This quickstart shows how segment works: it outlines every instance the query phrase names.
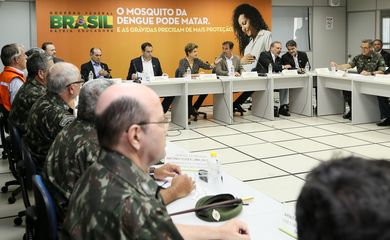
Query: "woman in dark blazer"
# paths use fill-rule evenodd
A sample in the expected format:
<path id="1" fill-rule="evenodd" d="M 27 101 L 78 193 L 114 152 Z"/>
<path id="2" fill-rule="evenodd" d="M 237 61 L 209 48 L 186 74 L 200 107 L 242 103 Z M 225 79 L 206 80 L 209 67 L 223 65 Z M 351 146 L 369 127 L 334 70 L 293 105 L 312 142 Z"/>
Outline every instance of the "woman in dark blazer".
<path id="1" fill-rule="evenodd" d="M 186 57 L 180 60 L 178 69 L 179 77 L 184 77 L 186 74 L 188 68 L 192 69 L 191 70 L 191 77 L 199 77 L 199 69 L 211 70 L 215 67 L 206 62 L 204 62 L 198 58 L 198 46 L 194 43 L 188 43 L 185 48 Z M 188 96 L 188 117 L 194 116 L 194 121 L 196 121 L 198 117 L 198 110 L 207 96 L 207 94 L 202 94 L 204 95 L 200 95 L 194 105 L 192 105 L 192 101 L 193 95 Z"/>

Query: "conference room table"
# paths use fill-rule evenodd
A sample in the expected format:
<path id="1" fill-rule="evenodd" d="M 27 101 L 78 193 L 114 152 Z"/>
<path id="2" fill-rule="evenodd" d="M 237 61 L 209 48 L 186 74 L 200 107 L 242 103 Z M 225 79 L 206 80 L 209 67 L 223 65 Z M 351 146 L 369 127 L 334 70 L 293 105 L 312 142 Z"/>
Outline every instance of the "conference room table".
<path id="1" fill-rule="evenodd" d="M 197 200 L 206 195 L 214 195 L 220 193 L 229 193 L 239 198 L 252 196 L 255 199 L 248 205 L 244 205 L 242 211 L 236 218 L 245 222 L 248 226 L 251 239 L 284 240 L 290 240 L 295 239 L 279 229 L 282 224 L 283 215 L 285 214 L 283 204 L 271 198 L 248 185 L 224 172 L 222 172 L 223 178 L 223 182 L 216 186 L 210 184 L 200 180 L 195 173 L 192 177 L 196 180 L 196 188 L 191 194 L 184 198 L 174 201 L 167 206 L 168 213 L 172 213 L 196 207 L 195 206 Z M 200 219 L 193 212 L 180 215 L 172 216 L 173 222 L 180 224 L 202 225 L 209 226 L 217 226 L 226 222 L 207 222 Z M 173 143 L 167 142 L 167 155 L 171 154 L 175 152 L 187 152 Z"/>
<path id="2" fill-rule="evenodd" d="M 377 96 L 390 97 L 390 76 L 386 75 L 369 76 L 365 76 L 357 74 L 348 74 L 330 72 L 326 74 L 317 74 L 318 92 L 318 116 L 334 114 L 340 114 L 344 112 L 344 106 L 345 104 L 341 90 L 352 91 L 352 124 L 358 124 L 376 122 L 380 120 L 379 106 Z"/>
<path id="3" fill-rule="evenodd" d="M 153 89 L 160 97 L 175 96 L 174 100 L 171 107 L 171 122 L 184 128 L 188 128 L 188 95 L 213 94 L 213 118 L 226 124 L 233 124 L 233 93 L 245 91 L 255 91 L 252 95 L 252 115 L 270 120 L 274 120 L 274 90 L 290 88 L 290 112 L 300 114 L 307 116 L 312 116 L 312 96 L 313 74 L 292 75 L 272 74 L 265 77 L 221 77 L 213 79 L 195 79 L 187 80 L 184 78 L 178 78 L 160 79 L 143 83 Z"/>

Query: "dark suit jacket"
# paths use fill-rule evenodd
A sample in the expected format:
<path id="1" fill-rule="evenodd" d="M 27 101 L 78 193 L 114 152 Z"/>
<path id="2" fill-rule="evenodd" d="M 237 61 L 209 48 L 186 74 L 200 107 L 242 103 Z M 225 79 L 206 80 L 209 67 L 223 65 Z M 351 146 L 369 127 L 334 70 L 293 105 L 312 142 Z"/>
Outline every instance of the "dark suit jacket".
<path id="1" fill-rule="evenodd" d="M 127 80 L 131 80 L 131 76 L 137 72 L 138 72 L 142 73 L 143 71 L 142 59 L 141 56 L 131 60 L 127 77 Z M 152 62 L 154 74 L 154 76 L 162 76 L 163 72 L 158 58 L 152 57 Z"/>
<path id="2" fill-rule="evenodd" d="M 384 50 L 383 51 L 382 49 L 381 54 L 385 61 L 385 63 L 387 67 L 390 67 L 390 53 Z"/>
<path id="3" fill-rule="evenodd" d="M 81 65 L 81 75 L 84 81 L 88 81 L 89 72 L 92 71 L 95 80 L 98 77 L 95 74 L 93 66 L 91 61 L 88 62 Z M 108 65 L 104 63 L 100 63 L 101 66 L 103 70 L 110 72 L 109 69 Z M 108 74 L 110 75 L 106 78 L 111 78 L 111 74 Z"/>
<path id="4" fill-rule="evenodd" d="M 257 63 L 256 68 L 253 69 L 253 71 L 257 71 L 259 73 L 268 73 L 268 67 L 271 62 L 273 68 L 273 72 L 280 72 L 283 70 L 282 65 L 282 61 L 280 57 L 276 57 L 274 62 L 270 51 L 264 51 L 262 52 L 261 53 L 259 59 Z"/>
<path id="5" fill-rule="evenodd" d="M 307 55 L 305 52 L 299 51 L 297 52 L 299 67 L 295 66 L 295 62 L 292 56 L 288 52 L 286 53 L 282 56 L 282 64 L 285 65 L 290 64 L 292 68 L 290 69 L 305 68 L 306 63 L 309 62 L 308 59 Z"/>

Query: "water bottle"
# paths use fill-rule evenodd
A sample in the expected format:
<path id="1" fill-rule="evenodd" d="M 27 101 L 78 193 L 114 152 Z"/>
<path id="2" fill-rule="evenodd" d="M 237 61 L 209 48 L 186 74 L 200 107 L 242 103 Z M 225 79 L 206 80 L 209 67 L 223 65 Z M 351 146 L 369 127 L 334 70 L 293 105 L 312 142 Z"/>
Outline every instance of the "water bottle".
<path id="1" fill-rule="evenodd" d="M 90 71 L 88 76 L 88 80 L 92 80 L 94 77 L 93 78 L 93 73 L 94 72 Z"/>
<path id="2" fill-rule="evenodd" d="M 336 72 L 336 64 L 331 64 L 331 72 L 334 73 Z"/>
<path id="3" fill-rule="evenodd" d="M 145 71 L 144 76 L 146 82 L 150 82 L 150 76 L 148 72 L 146 72 Z"/>
<path id="4" fill-rule="evenodd" d="M 220 171 L 220 164 L 216 152 L 211 152 L 208 164 L 209 166 L 209 183 L 212 184 L 212 187 L 217 187 L 217 189 L 222 182 L 223 180 L 223 178 Z"/>
<path id="5" fill-rule="evenodd" d="M 305 65 L 305 73 L 309 73 L 310 69 L 310 66 L 308 61 Z"/>
<path id="6" fill-rule="evenodd" d="M 268 66 L 268 74 L 272 74 L 273 70 L 272 64 L 271 62 Z"/>
<path id="7" fill-rule="evenodd" d="M 189 66 L 186 71 L 186 76 L 185 76 L 187 80 L 191 80 L 191 70 Z"/>
<path id="8" fill-rule="evenodd" d="M 234 68 L 234 66 L 231 66 L 229 69 L 229 75 L 230 77 L 234 77 L 235 74 L 233 73 L 235 73 Z"/>

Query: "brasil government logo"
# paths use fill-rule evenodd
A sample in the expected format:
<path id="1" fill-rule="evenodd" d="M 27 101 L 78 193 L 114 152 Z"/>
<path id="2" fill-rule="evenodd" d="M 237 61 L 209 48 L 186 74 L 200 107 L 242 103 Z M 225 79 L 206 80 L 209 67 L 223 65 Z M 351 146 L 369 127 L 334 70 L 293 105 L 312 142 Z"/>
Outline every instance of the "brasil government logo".
<path id="1" fill-rule="evenodd" d="M 82 29 L 113 29 L 113 16 L 105 15 L 50 15 L 50 29 L 54 30 L 67 29 L 75 29 L 73 30 Z"/>

